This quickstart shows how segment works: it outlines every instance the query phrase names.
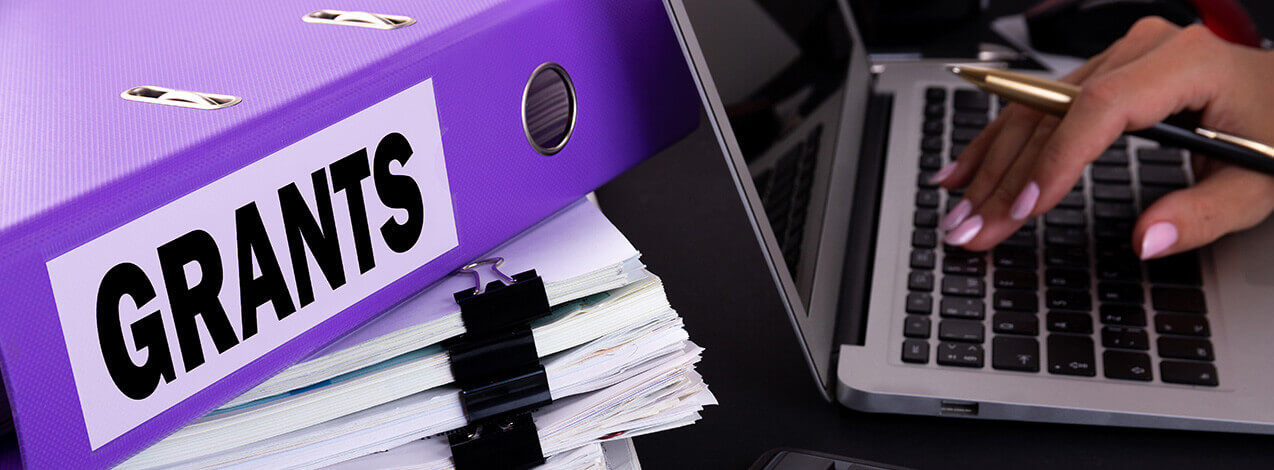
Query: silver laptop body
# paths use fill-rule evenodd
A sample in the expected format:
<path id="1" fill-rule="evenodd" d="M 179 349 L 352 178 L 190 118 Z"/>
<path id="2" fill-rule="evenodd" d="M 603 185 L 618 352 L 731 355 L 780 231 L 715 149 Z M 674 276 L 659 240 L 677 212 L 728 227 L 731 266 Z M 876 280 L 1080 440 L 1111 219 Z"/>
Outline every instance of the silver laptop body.
<path id="1" fill-rule="evenodd" d="M 969 87 L 945 71 L 941 62 L 890 63 L 873 71 L 844 0 L 665 0 L 754 232 L 823 396 L 857 410 L 925 415 L 1274 434 L 1274 259 L 1274 222 L 1228 237 L 1198 253 L 1195 280 L 1185 281 L 1157 263 L 1108 268 L 1098 232 L 1111 229 L 1093 214 L 1097 206 L 1114 207 L 1094 193 L 1124 171 L 1087 172 L 1078 193 L 1085 217 L 1079 226 L 1064 227 L 1065 218 L 1040 217 L 1026 241 L 1037 245 L 1025 267 L 997 252 L 984 255 L 983 273 L 948 272 L 944 262 L 977 256 L 949 249 L 918 235 L 921 208 L 936 206 L 939 217 L 953 196 L 937 188 L 940 199 L 918 198 L 923 173 L 937 152 L 944 164 L 956 148 L 957 92 Z M 1142 166 L 1158 164 L 1154 143 L 1133 138 L 1122 144 L 1134 207 L 1167 190 L 1143 185 Z M 1002 261 L 1021 279 L 1034 272 L 1034 306 L 997 297 Z M 931 310 L 923 312 L 910 302 L 921 292 L 913 283 L 916 250 L 929 250 Z M 1052 284 L 1057 273 L 1077 271 L 1064 264 L 1068 255 L 1087 265 L 1083 299 Z M 986 285 L 978 293 L 946 296 L 945 278 L 980 277 Z M 1066 233 L 1079 234 L 1082 252 L 1054 244 Z M 1023 331 L 1021 319 L 1034 315 L 1036 332 Z M 946 123 L 935 137 L 926 120 Z M 1130 278 L 1109 268 L 1141 271 Z M 980 302 L 983 312 L 972 317 L 970 306 Z M 997 104 L 991 99 L 986 115 L 993 118 Z M 935 101 L 932 89 L 943 89 L 944 99 Z M 1063 308 L 1080 300 L 1089 308 Z M 948 296 L 960 305 L 948 311 Z M 1141 308 L 1142 319 L 1126 313 Z"/>

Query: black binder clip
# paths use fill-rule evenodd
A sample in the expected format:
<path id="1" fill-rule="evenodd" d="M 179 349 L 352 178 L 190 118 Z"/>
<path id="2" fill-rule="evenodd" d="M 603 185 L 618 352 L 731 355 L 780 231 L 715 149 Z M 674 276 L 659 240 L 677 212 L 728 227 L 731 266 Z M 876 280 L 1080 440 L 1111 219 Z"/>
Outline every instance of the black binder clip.
<path id="1" fill-rule="evenodd" d="M 449 435 L 453 460 L 458 470 L 514 469 L 529 468 L 545 463 L 538 435 L 530 412 L 552 402 L 545 370 L 540 362 L 530 323 L 551 313 L 542 279 L 531 270 L 510 277 L 498 270 L 502 257 L 469 263 L 459 271 L 475 275 L 475 288 L 455 293 L 466 329 L 465 335 L 447 343 L 453 375 L 461 390 L 461 402 L 470 424 Z M 484 285 L 476 269 L 483 265 L 490 265 L 490 269 L 499 279 Z"/>

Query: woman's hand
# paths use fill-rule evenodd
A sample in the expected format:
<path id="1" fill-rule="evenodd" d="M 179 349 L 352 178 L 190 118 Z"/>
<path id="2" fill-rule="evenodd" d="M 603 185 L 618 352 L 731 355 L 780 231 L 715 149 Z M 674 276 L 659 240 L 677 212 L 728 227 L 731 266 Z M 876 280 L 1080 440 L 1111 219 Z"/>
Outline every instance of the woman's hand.
<path id="1" fill-rule="evenodd" d="M 1147 18 L 1136 23 L 1124 37 L 1062 80 L 1083 87 L 1064 118 L 1048 116 L 1016 104 L 1009 105 L 950 165 L 937 173 L 935 181 L 947 189 L 967 186 L 965 196 L 942 221 L 947 243 L 978 251 L 989 249 L 1019 229 L 1027 218 L 1041 215 L 1059 203 L 1081 177 L 1085 166 L 1096 159 L 1122 132 L 1147 128 L 1172 115 L 1186 110 L 1201 111 L 1201 126 L 1264 142 L 1274 142 L 1274 53 L 1228 44 L 1201 26 L 1178 27 L 1159 18 Z M 1133 245 L 1144 260 L 1184 251 L 1210 243 L 1224 234 L 1254 226 L 1274 211 L 1274 177 L 1219 162 L 1195 158 L 1196 185 L 1166 195 L 1144 210 L 1133 231 Z"/>

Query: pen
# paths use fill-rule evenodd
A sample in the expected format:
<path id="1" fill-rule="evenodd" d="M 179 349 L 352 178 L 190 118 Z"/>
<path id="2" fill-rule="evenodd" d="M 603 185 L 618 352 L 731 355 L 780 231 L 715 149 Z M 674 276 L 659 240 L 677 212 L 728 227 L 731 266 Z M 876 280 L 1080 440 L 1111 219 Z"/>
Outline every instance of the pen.
<path id="1" fill-rule="evenodd" d="M 1204 155 L 1216 158 L 1254 170 L 1274 175 L 1274 148 L 1266 144 L 1213 130 L 1192 126 L 1183 126 L 1173 123 L 1173 118 L 1144 129 L 1128 133 L 1131 135 L 1182 148 Z M 986 91 L 1043 112 L 1060 116 L 1067 112 L 1073 99 L 1082 88 L 1074 85 L 1024 74 L 1000 70 L 960 65 L 947 66 L 951 72 Z"/>

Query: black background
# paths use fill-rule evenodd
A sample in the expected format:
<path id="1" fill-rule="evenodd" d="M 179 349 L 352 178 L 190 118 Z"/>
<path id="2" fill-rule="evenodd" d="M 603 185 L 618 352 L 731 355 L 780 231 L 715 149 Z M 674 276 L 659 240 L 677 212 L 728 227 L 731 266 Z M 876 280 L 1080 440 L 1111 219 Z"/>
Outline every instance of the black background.
<path id="1" fill-rule="evenodd" d="M 645 468 L 745 468 L 766 450 L 777 447 L 798 447 L 916 468 L 1229 468 L 1274 466 L 1274 438 L 1265 436 L 977 420 L 860 413 L 823 400 L 807 368 L 738 201 L 717 142 L 703 119 L 697 132 L 604 187 L 598 194 L 605 212 L 642 252 L 647 266 L 664 280 L 671 302 L 683 317 L 692 339 L 707 349 L 699 369 L 722 405 L 708 408 L 698 424 L 635 439 L 639 455 Z M 988 15 L 952 30 L 948 36 L 966 41 L 986 39 L 985 19 L 1021 8 L 1031 2 L 994 2 Z M 1249 9 L 1268 38 L 1274 30 L 1274 2 L 1247 0 Z"/>

